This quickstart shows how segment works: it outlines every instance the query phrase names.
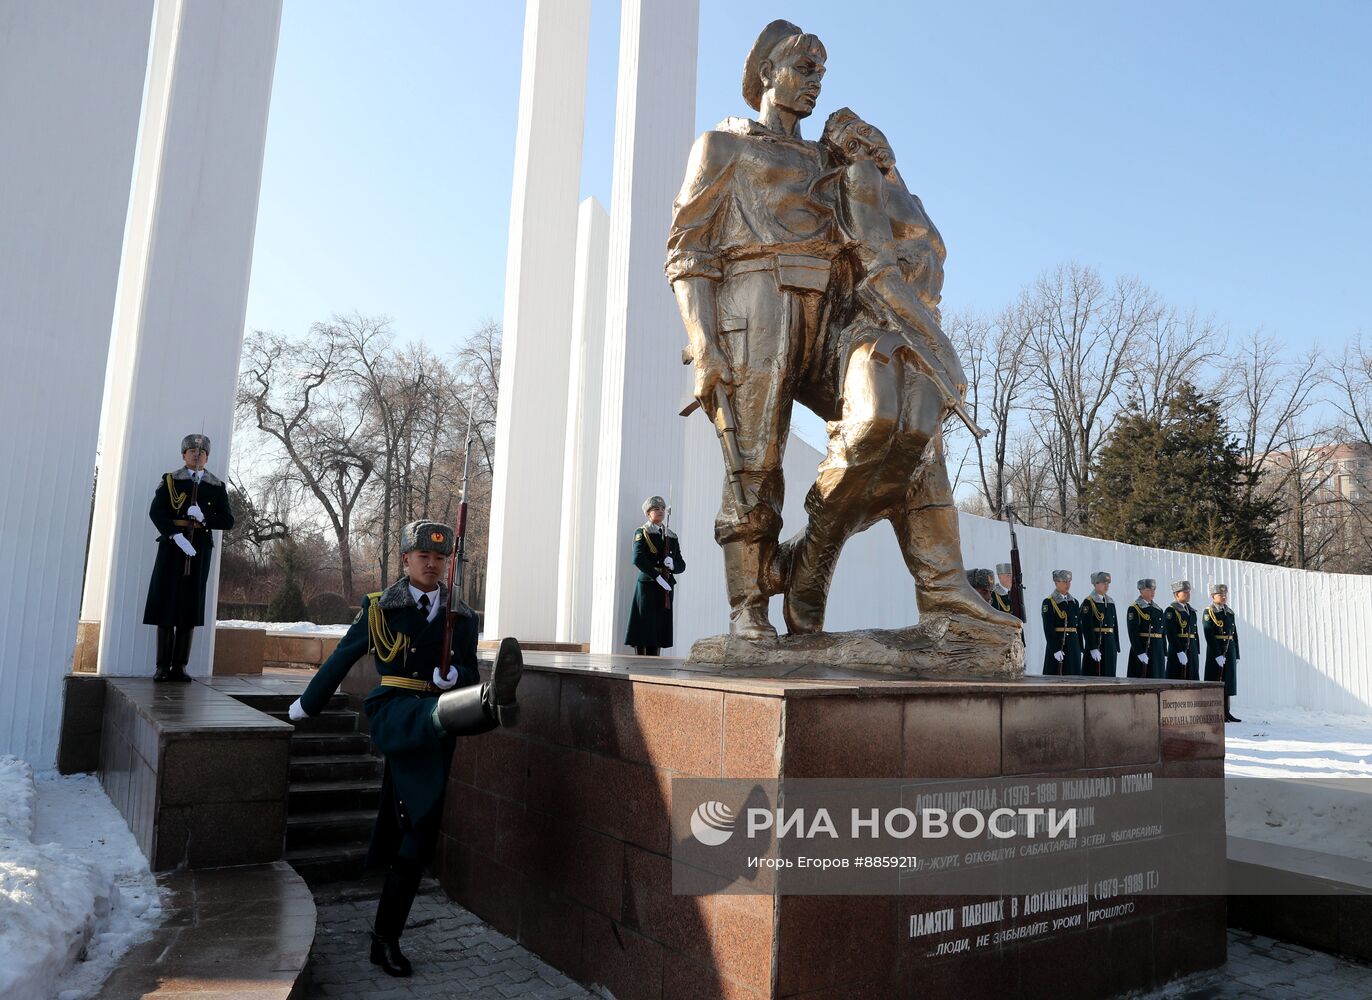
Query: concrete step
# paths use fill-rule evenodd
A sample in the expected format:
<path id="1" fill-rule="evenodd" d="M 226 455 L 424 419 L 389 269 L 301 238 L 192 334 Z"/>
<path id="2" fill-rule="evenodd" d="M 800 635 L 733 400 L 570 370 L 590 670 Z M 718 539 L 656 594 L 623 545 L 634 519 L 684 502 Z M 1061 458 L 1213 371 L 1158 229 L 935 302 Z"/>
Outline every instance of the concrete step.
<path id="1" fill-rule="evenodd" d="M 289 750 L 292 758 L 326 755 L 349 755 L 368 756 L 372 754 L 370 737 L 364 734 L 352 733 L 296 733 L 291 737 Z"/>
<path id="2" fill-rule="evenodd" d="M 295 815 L 288 815 L 286 841 L 287 850 L 331 844 L 365 846 L 369 841 L 376 819 L 376 813 L 374 809 L 357 809 Z"/>
<path id="3" fill-rule="evenodd" d="M 287 712 L 291 704 L 296 700 L 297 696 L 288 694 L 250 693 L 235 693 L 231 695 L 237 700 L 258 710 L 270 714 Z M 336 692 L 325 705 L 325 711 L 347 710 L 347 696 Z"/>
<path id="4" fill-rule="evenodd" d="M 306 782 L 346 781 L 380 779 L 383 771 L 383 762 L 380 758 L 355 754 L 320 754 L 322 755 L 293 757 L 290 762 L 290 779 L 291 783 Z"/>
<path id="5" fill-rule="evenodd" d="M 367 846 L 361 845 L 326 845 L 286 850 L 285 859 L 311 888 L 324 884 L 343 882 L 355 882 L 364 876 Z"/>
<path id="6" fill-rule="evenodd" d="M 289 786 L 288 813 L 292 817 L 312 814 L 352 810 L 376 810 L 380 798 L 381 784 L 379 780 L 363 781 L 338 781 L 294 782 Z"/>
<path id="7" fill-rule="evenodd" d="M 327 710 L 316 716 L 297 721 L 292 723 L 298 733 L 354 733 L 357 729 L 358 713 L 347 710 Z M 272 711 L 265 713 L 282 721 L 290 722 L 288 711 Z"/>

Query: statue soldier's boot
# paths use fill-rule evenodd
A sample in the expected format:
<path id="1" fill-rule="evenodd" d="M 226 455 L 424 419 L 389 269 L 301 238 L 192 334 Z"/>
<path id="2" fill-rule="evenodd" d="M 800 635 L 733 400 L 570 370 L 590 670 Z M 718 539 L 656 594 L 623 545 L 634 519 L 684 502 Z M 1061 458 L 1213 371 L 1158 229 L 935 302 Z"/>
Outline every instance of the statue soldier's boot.
<path id="1" fill-rule="evenodd" d="M 157 682 L 164 682 L 172 679 L 171 667 L 175 642 L 175 628 L 168 626 L 159 626 L 157 630 L 156 669 L 153 680 Z"/>
<path id="2" fill-rule="evenodd" d="M 730 635 L 751 641 L 775 639 L 777 634 L 769 619 L 768 610 L 769 600 L 762 583 L 764 568 L 771 570 L 762 557 L 763 543 L 753 540 L 735 539 L 722 544 L 725 568 L 727 594 L 730 606 Z"/>
<path id="3" fill-rule="evenodd" d="M 915 580 L 917 605 L 922 615 L 941 612 L 974 618 L 995 626 L 1019 630 L 1023 626 L 1017 617 L 995 610 L 971 586 L 967 580 L 962 558 L 957 510 L 950 503 L 900 509 L 891 518 L 906 565 Z"/>
<path id="4" fill-rule="evenodd" d="M 502 638 L 488 682 L 445 692 L 439 696 L 434 716 L 443 730 L 454 735 L 475 735 L 487 732 L 499 726 L 512 726 L 518 721 L 519 707 L 516 696 L 523 669 L 522 654 L 517 640 L 511 637 Z"/>
<path id="5" fill-rule="evenodd" d="M 175 637 L 170 675 L 170 680 L 182 682 L 190 682 L 192 678 L 184 671 L 188 662 L 192 644 L 194 627 L 187 625 L 175 628 Z"/>

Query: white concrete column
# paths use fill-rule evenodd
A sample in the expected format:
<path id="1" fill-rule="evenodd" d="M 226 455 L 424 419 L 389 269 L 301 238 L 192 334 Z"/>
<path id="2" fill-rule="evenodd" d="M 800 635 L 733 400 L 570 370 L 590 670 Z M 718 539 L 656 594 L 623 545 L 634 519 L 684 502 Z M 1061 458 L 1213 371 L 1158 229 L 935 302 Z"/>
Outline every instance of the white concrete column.
<path id="1" fill-rule="evenodd" d="M 593 197 L 581 202 L 578 219 L 571 349 L 564 454 L 559 563 L 558 568 L 557 640 L 564 642 L 589 642 L 598 461 L 608 255 L 609 215 Z"/>
<path id="2" fill-rule="evenodd" d="M 685 423 L 678 415 L 679 397 L 689 384 L 679 357 L 686 338 L 673 296 L 663 272 L 672 202 L 680 186 L 694 134 L 695 83 L 699 16 L 698 0 L 622 0 L 610 235 L 610 265 L 604 362 L 591 644 L 593 653 L 621 651 L 634 577 L 627 551 L 634 527 L 643 521 L 641 505 L 646 495 L 665 493 L 683 482 L 682 458 Z"/>
<path id="3" fill-rule="evenodd" d="M 0 348 L 7 372 L 0 410 L 0 568 L 0 754 L 15 754 L 45 768 L 55 761 L 64 673 L 71 668 L 85 551 L 100 405 L 147 59 L 154 0 L 128 0 L 122 3 L 11 3 L 0 5 Z"/>
<path id="4" fill-rule="evenodd" d="M 591 0 L 527 0 L 507 261 L 502 350 L 489 534 L 484 631 L 489 636 L 512 634 L 528 639 L 551 639 L 557 628 L 559 516 L 548 516 L 551 505 L 561 499 L 573 302 L 573 280 Z"/>
<path id="5" fill-rule="evenodd" d="M 224 479 L 229 466 L 234 404 L 282 0 L 161 0 L 141 135 L 134 208 L 120 279 L 120 306 L 115 333 L 86 608 L 100 608 L 99 670 L 111 674 L 148 674 L 153 666 L 154 630 L 141 622 L 156 549 L 148 507 L 161 474 L 180 465 L 179 442 L 186 432 L 203 432 L 213 440 L 208 468 Z M 207 677 L 213 660 L 213 628 L 197 632 L 189 673 Z M 217 556 L 206 598 L 206 623 L 213 623 L 217 597 Z"/>

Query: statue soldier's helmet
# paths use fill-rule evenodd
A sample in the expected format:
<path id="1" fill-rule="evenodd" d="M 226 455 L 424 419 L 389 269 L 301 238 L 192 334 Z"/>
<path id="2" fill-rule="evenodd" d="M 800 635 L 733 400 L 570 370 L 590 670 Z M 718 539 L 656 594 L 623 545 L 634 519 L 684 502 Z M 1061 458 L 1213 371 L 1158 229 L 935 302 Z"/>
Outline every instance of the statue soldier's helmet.
<path id="1" fill-rule="evenodd" d="M 181 453 L 183 454 L 192 448 L 197 448 L 207 454 L 210 452 L 210 439 L 203 434 L 188 434 L 183 439 L 181 443 Z"/>
<path id="2" fill-rule="evenodd" d="M 764 27 L 754 43 L 745 61 L 742 83 L 742 94 L 747 104 L 755 110 L 760 110 L 764 87 L 760 76 L 761 64 L 770 57 L 777 45 L 784 40 L 795 37 L 803 37 L 822 48 L 817 38 L 810 36 L 794 23 L 778 18 Z"/>
<path id="3" fill-rule="evenodd" d="M 451 556 L 454 549 L 454 532 L 451 527 L 440 522 L 425 520 L 409 522 L 402 530 L 400 551 L 402 555 L 411 551 L 423 551 L 432 552 L 445 556 Z"/>

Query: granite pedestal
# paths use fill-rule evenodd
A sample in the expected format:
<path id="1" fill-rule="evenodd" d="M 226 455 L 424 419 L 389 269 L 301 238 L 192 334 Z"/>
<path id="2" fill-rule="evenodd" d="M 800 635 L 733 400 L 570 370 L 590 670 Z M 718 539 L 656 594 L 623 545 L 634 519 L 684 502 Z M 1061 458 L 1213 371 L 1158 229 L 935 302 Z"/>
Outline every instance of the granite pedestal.
<path id="1" fill-rule="evenodd" d="M 520 696 L 524 711 L 519 727 L 457 744 L 437 864 L 449 895 L 571 976 L 608 987 L 617 999 L 690 997 L 769 998 L 936 997 L 1105 997 L 1152 987 L 1225 961 L 1224 897 L 1140 895 L 1121 917 L 973 952 L 939 957 L 907 930 L 915 904 L 908 896 L 677 895 L 672 892 L 671 794 L 673 778 L 994 778 L 998 776 L 1088 777 L 1122 769 L 1211 781 L 1222 802 L 1223 734 L 1219 686 L 1179 682 L 1030 677 L 1017 681 L 909 681 L 816 667 L 758 669 L 743 675 L 666 659 L 646 668 L 641 658 L 529 653 Z"/>

